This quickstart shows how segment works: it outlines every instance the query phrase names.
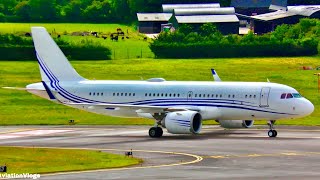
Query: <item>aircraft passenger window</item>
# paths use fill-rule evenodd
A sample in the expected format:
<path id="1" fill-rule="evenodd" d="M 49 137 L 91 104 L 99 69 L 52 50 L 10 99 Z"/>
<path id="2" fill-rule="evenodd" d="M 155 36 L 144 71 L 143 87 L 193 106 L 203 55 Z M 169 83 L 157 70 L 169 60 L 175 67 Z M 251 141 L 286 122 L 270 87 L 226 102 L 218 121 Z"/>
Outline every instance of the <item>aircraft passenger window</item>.
<path id="1" fill-rule="evenodd" d="M 195 94 L 195 97 L 197 97 L 197 94 Z"/>
<path id="2" fill-rule="evenodd" d="M 208 93 L 207 97 L 209 98 L 210 96 Z"/>
<path id="3" fill-rule="evenodd" d="M 191 97 L 191 94 L 187 95 L 190 97 Z"/>
<path id="4" fill-rule="evenodd" d="M 113 96 L 115 96 L 115 93 L 113 93 Z"/>
<path id="5" fill-rule="evenodd" d="M 245 95 L 245 98 L 247 98 L 247 95 Z"/>
<path id="6" fill-rule="evenodd" d="M 222 98 L 222 94 L 220 94 L 220 98 Z"/>
<path id="7" fill-rule="evenodd" d="M 129 93 L 129 96 L 131 96 L 131 93 Z"/>
<path id="8" fill-rule="evenodd" d="M 165 97 L 167 97 L 167 94 L 165 94 Z"/>
<path id="9" fill-rule="evenodd" d="M 218 94 L 217 93 L 216 98 L 218 98 Z"/>
<path id="10" fill-rule="evenodd" d="M 147 96 L 147 93 L 145 93 L 145 96 Z"/>
<path id="11" fill-rule="evenodd" d="M 97 96 L 99 96 L 99 93 L 97 93 Z"/>
<path id="12" fill-rule="evenodd" d="M 173 94 L 173 97 L 177 96 L 175 95 L 177 94 Z"/>
<path id="13" fill-rule="evenodd" d="M 205 94 L 203 94 L 204 99 L 205 98 Z"/>
<path id="14" fill-rule="evenodd" d="M 95 95 L 95 93 L 92 94 Z"/>
<path id="15" fill-rule="evenodd" d="M 179 97 L 180 95 L 181 94 L 176 95 Z"/>
<path id="16" fill-rule="evenodd" d="M 250 98 L 252 98 L 252 95 L 250 95 Z"/>
<path id="17" fill-rule="evenodd" d="M 228 98 L 230 98 L 230 95 L 228 95 Z"/>
<path id="18" fill-rule="evenodd" d="M 125 96 L 127 96 L 127 93 L 125 93 Z"/>
<path id="19" fill-rule="evenodd" d="M 169 97 L 171 97 L 171 94 L 169 94 Z"/>
<path id="20" fill-rule="evenodd" d="M 161 97 L 163 97 L 163 93 L 162 92 Z"/>
<path id="21" fill-rule="evenodd" d="M 150 94 L 149 92 L 149 96 L 152 96 L 151 92 Z"/>
<path id="22" fill-rule="evenodd" d="M 286 97 L 286 99 L 294 98 L 292 97 L 294 96 L 290 93 L 288 93 Z"/>
<path id="23" fill-rule="evenodd" d="M 201 94 L 199 94 L 199 97 L 201 97 Z"/>
<path id="24" fill-rule="evenodd" d="M 256 98 L 256 95 L 254 95 L 254 98 Z"/>
<path id="25" fill-rule="evenodd" d="M 213 93 L 211 97 L 212 97 L 213 99 L 214 95 Z"/>
<path id="26" fill-rule="evenodd" d="M 233 95 L 233 98 L 235 98 L 235 95 Z"/>
<path id="27" fill-rule="evenodd" d="M 302 96 L 298 93 L 292 93 L 293 97 L 296 98 L 302 98 Z"/>
<path id="28" fill-rule="evenodd" d="M 103 93 L 101 93 L 101 96 L 103 96 Z"/>
<path id="29" fill-rule="evenodd" d="M 159 93 L 158 92 L 157 97 L 159 97 Z"/>
<path id="30" fill-rule="evenodd" d="M 153 96 L 155 97 L 156 95 L 154 92 Z"/>
<path id="31" fill-rule="evenodd" d="M 91 95 L 91 92 L 88 94 Z"/>
<path id="32" fill-rule="evenodd" d="M 123 93 L 121 93 L 121 96 L 123 96 Z"/>
<path id="33" fill-rule="evenodd" d="M 133 93 L 133 96 L 135 96 L 135 93 Z"/>

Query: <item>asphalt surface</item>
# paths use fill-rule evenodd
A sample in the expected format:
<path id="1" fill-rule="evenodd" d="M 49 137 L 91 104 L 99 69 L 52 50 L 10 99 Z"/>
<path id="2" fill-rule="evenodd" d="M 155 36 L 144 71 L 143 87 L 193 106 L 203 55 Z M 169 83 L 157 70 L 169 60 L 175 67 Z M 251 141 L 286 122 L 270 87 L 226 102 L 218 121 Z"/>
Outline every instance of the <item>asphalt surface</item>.
<path id="1" fill-rule="evenodd" d="M 121 169 L 101 170 L 81 172 L 71 172 L 42 175 L 40 179 L 165 179 L 319 179 L 320 175 L 320 127 L 300 127 L 276 126 L 278 138 L 267 138 L 267 127 L 263 126 L 255 129 L 225 130 L 215 126 L 205 126 L 201 134 L 196 136 L 190 135 L 172 135 L 165 132 L 163 138 L 153 139 L 148 137 L 148 131 L 149 127 L 145 126 L 19 126 L 15 127 L 0 127 L 0 146 L 28 146 L 96 149 L 103 151 L 124 154 L 125 151 L 133 149 L 133 156 L 144 159 L 144 163 L 137 166 Z"/>

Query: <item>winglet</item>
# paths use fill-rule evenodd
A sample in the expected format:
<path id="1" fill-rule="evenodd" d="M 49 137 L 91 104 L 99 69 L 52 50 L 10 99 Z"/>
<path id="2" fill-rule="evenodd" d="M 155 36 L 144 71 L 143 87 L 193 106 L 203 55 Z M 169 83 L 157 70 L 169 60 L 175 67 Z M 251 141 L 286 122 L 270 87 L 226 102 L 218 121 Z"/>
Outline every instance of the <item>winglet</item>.
<path id="1" fill-rule="evenodd" d="M 48 95 L 51 100 L 56 100 L 55 96 L 53 94 L 49 88 L 43 80 L 42 83 Z"/>
<path id="2" fill-rule="evenodd" d="M 214 69 L 211 69 L 212 74 L 214 79 L 214 81 L 221 81 L 220 77 L 218 75 Z"/>

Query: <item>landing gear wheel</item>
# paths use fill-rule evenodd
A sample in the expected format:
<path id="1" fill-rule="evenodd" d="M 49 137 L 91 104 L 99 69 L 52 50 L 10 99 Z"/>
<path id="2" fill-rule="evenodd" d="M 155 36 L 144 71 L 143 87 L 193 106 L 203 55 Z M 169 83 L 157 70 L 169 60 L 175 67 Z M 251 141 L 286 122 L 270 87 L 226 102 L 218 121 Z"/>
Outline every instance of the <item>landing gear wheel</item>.
<path id="1" fill-rule="evenodd" d="M 277 132 L 278 131 L 274 130 L 273 129 L 274 137 L 277 137 Z"/>
<path id="2" fill-rule="evenodd" d="M 149 136 L 153 138 L 161 137 L 163 135 L 163 131 L 161 127 L 153 127 L 149 129 Z"/>
<path id="3" fill-rule="evenodd" d="M 270 120 L 269 122 L 268 120 L 268 125 L 270 130 L 268 132 L 268 136 L 271 137 L 276 137 L 277 135 L 277 131 L 275 130 L 274 129 L 275 120 Z"/>
<path id="4" fill-rule="evenodd" d="M 276 137 L 277 135 L 277 131 L 275 130 L 269 130 L 268 132 L 268 136 L 271 137 Z"/>

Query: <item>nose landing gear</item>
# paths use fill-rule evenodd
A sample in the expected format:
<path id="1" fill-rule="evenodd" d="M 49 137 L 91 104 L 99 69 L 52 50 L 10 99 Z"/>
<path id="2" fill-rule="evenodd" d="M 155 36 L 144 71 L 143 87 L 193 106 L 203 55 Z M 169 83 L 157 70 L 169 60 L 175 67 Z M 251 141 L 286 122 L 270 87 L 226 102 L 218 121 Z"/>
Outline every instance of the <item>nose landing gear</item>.
<path id="1" fill-rule="evenodd" d="M 275 120 L 270 120 L 269 122 L 268 120 L 268 125 L 270 130 L 268 132 L 268 136 L 271 137 L 276 137 L 277 136 L 277 132 L 278 131 L 274 130 L 274 126 Z"/>

